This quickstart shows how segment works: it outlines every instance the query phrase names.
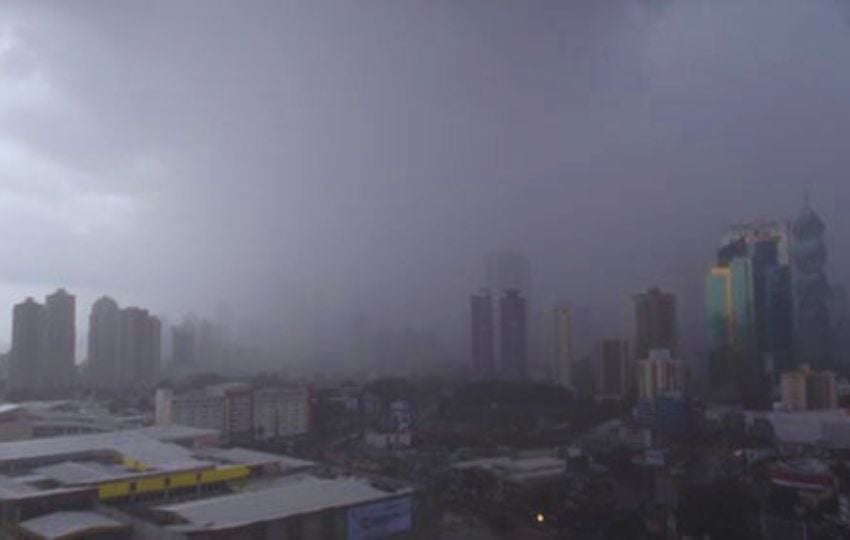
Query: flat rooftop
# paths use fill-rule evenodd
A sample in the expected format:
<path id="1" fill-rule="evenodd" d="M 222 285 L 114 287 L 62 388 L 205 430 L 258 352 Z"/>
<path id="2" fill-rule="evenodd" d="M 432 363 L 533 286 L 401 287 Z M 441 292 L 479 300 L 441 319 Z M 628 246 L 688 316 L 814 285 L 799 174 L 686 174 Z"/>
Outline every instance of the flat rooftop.
<path id="1" fill-rule="evenodd" d="M 232 464 L 239 464 L 251 467 L 264 466 L 279 466 L 282 471 L 298 471 L 308 469 L 315 466 L 314 462 L 276 454 L 238 447 L 230 448 L 222 448 L 214 447 L 198 450 L 195 455 L 207 459 Z"/>
<path id="2" fill-rule="evenodd" d="M 0 466 L 21 462 L 30 462 L 42 460 L 60 460 L 64 457 L 70 460 L 93 454 L 112 454 L 133 459 L 153 468 L 164 471 L 186 469 L 205 465 L 203 461 L 196 460 L 188 449 L 171 443 L 171 441 L 218 435 L 216 431 L 177 426 L 169 426 L 165 428 L 150 428 L 84 435 L 53 437 L 0 443 Z"/>
<path id="3" fill-rule="evenodd" d="M 294 477 L 265 489 L 177 504 L 157 507 L 157 511 L 178 517 L 186 523 L 173 527 L 182 530 L 218 530 L 283 519 L 291 516 L 308 514 L 327 509 L 343 508 L 412 495 L 412 490 L 404 489 L 393 492 L 379 489 L 363 479 L 325 479 L 306 475 L 299 477 Z"/>
<path id="4" fill-rule="evenodd" d="M 128 527 L 119 522 L 101 514 L 93 512 L 73 511 L 63 511 L 45 515 L 21 523 L 20 527 L 28 533 L 47 539 L 59 539 L 71 536 L 119 531 Z"/>

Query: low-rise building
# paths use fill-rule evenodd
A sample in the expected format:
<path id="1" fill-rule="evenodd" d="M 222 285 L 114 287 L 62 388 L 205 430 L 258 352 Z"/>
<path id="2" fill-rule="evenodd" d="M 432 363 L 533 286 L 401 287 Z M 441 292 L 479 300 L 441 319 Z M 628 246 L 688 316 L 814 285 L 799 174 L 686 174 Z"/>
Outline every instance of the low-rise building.
<path id="1" fill-rule="evenodd" d="M 781 385 L 782 405 L 785 410 L 797 412 L 811 410 L 833 409 L 838 406 L 838 396 L 836 378 L 835 374 L 831 372 L 810 370 L 806 366 L 796 370 L 784 372 L 781 377 Z"/>
<path id="2" fill-rule="evenodd" d="M 638 360 L 637 365 L 638 399 L 652 401 L 664 395 L 682 390 L 682 363 L 673 358 L 669 350 L 663 349 L 655 349 L 650 351 L 648 358 Z"/>
<path id="3" fill-rule="evenodd" d="M 216 431 L 176 426 L 166 426 L 107 433 L 0 443 L 0 537 L 26 538 L 183 539 L 300 538 L 305 540 L 391 537 L 401 539 L 433 537 L 421 531 L 433 522 L 410 487 L 354 477 L 317 476 L 313 462 L 241 448 L 218 448 Z"/>
<path id="4" fill-rule="evenodd" d="M 311 393 L 308 387 L 298 386 L 296 387 L 269 387 L 255 390 L 253 396 L 253 407 L 254 435 L 256 439 L 268 440 L 305 434 L 310 431 L 311 415 Z"/>
<path id="5" fill-rule="evenodd" d="M 220 430 L 227 441 L 236 442 L 252 439 L 268 440 L 305 434 L 310 431 L 311 409 L 311 396 L 309 388 L 303 386 L 254 388 L 244 383 L 230 383 L 212 386 L 179 394 L 167 389 L 158 390 L 156 396 L 156 422 L 159 426 L 172 424 Z"/>

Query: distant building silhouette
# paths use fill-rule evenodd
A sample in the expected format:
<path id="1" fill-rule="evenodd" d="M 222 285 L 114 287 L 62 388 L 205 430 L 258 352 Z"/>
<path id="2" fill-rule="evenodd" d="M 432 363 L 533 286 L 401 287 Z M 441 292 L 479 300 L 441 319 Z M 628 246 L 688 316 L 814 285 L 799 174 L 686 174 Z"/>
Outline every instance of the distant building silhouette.
<path id="1" fill-rule="evenodd" d="M 76 371 L 75 360 L 76 333 L 75 326 L 75 297 L 61 288 L 47 297 L 44 306 L 31 298 L 13 308 L 13 332 L 10 365 L 9 390 L 22 396 L 44 398 L 64 397 L 72 392 L 75 382 Z"/>
<path id="2" fill-rule="evenodd" d="M 793 225 L 793 265 L 795 312 L 795 329 L 797 365 L 808 365 L 817 371 L 832 368 L 829 304 L 831 293 L 825 270 L 827 252 L 824 239 L 826 226 L 806 199 L 803 210 Z"/>
<path id="3" fill-rule="evenodd" d="M 107 295 L 99 299 L 93 304 L 89 318 L 88 353 L 88 374 L 90 384 L 97 388 L 113 388 L 119 386 L 121 377 L 120 309 L 118 303 Z"/>
<path id="4" fill-rule="evenodd" d="M 561 385 L 570 388 L 575 388 L 575 351 L 573 329 L 572 310 L 567 306 L 561 306 L 554 309 L 553 313 L 554 331 L 554 350 L 553 375 L 556 382 Z"/>
<path id="5" fill-rule="evenodd" d="M 634 295 L 635 321 L 635 358 L 640 359 L 647 358 L 652 349 L 665 349 L 676 355 L 678 348 L 677 308 L 675 295 L 664 292 L 657 288 L 651 288 L 647 292 Z"/>
<path id="6" fill-rule="evenodd" d="M 46 298 L 45 309 L 45 360 L 42 387 L 49 392 L 67 392 L 74 387 L 76 372 L 75 362 L 76 344 L 76 329 L 75 324 L 76 298 L 63 289 L 60 289 Z"/>
<path id="7" fill-rule="evenodd" d="M 483 289 L 480 293 L 472 296 L 470 301 L 471 317 L 471 343 L 472 365 L 475 378 L 482 380 L 492 380 L 495 375 L 495 342 L 494 309 L 493 300 L 489 290 Z"/>
<path id="8" fill-rule="evenodd" d="M 517 289 L 508 289 L 499 301 L 499 307 L 500 377 L 510 380 L 525 380 L 528 376 L 527 311 L 526 300 Z"/>
<path id="9" fill-rule="evenodd" d="M 176 367 L 194 369 L 197 365 L 197 326 L 194 321 L 190 319 L 186 319 L 180 325 L 173 327 L 172 332 L 173 340 L 173 353 L 172 362 Z"/>
<path id="10" fill-rule="evenodd" d="M 132 386 L 146 388 L 153 386 L 156 382 L 161 362 L 160 354 L 161 332 L 161 322 L 144 309 L 136 307 L 129 307 L 122 310 L 120 314 L 120 347 L 121 351 L 120 370 L 121 387 L 128 387 Z"/>
<path id="11" fill-rule="evenodd" d="M 20 393 L 30 393 L 40 389 L 43 371 L 45 314 L 44 306 L 30 297 L 22 303 L 15 305 L 13 309 L 12 340 L 10 355 L 10 364 L 8 385 L 11 392 Z"/>
<path id="12" fill-rule="evenodd" d="M 630 362 L 628 341 L 621 339 L 603 339 L 597 345 L 593 368 L 594 380 L 594 397 L 598 400 L 611 400 L 622 401 L 627 397 L 632 376 L 632 371 Z"/>
<path id="13" fill-rule="evenodd" d="M 110 297 L 103 297 L 94 303 L 90 316 L 89 341 L 89 382 L 94 388 L 105 390 L 149 389 L 157 382 L 161 361 L 161 322 L 144 309 L 136 307 L 120 309 L 118 304 Z"/>

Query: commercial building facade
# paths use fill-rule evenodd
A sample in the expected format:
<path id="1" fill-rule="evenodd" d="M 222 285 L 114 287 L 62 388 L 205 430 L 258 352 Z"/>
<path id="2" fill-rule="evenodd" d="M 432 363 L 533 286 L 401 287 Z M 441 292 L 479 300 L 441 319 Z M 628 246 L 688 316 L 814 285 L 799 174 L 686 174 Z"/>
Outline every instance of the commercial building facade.
<path id="1" fill-rule="evenodd" d="M 675 356 L 678 346 L 677 309 L 676 298 L 674 294 L 664 292 L 657 288 L 651 288 L 647 292 L 634 295 L 635 323 L 635 337 L 634 352 L 635 358 L 647 358 L 653 349 L 667 349 Z"/>
<path id="2" fill-rule="evenodd" d="M 239 383 L 229 383 L 178 394 L 166 389 L 158 389 L 155 400 L 157 425 L 180 425 L 219 430 L 227 441 L 266 440 L 290 437 L 308 433 L 311 427 L 312 413 L 312 397 L 309 387 L 294 386 L 254 388 L 247 384 Z"/>

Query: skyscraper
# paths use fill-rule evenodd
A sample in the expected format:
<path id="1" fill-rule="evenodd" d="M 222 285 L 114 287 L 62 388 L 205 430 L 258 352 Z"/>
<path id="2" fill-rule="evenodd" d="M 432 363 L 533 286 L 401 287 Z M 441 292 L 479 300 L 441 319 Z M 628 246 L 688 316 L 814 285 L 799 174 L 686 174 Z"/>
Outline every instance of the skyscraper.
<path id="1" fill-rule="evenodd" d="M 129 389 L 146 389 L 154 385 L 159 372 L 161 356 L 161 322 L 144 309 L 136 307 L 120 308 L 116 301 L 108 297 L 102 297 L 93 305 L 90 317 L 89 344 L 90 383 L 94 388 L 111 391 L 121 391 Z"/>
<path id="2" fill-rule="evenodd" d="M 113 387 L 119 385 L 121 368 L 120 325 L 120 309 L 116 301 L 105 295 L 99 299 L 93 304 L 89 319 L 88 352 L 88 364 L 90 381 L 96 388 L 104 388 Z"/>
<path id="3" fill-rule="evenodd" d="M 160 365 L 161 324 L 157 318 L 150 315 L 148 311 L 137 307 L 127 307 L 120 312 L 120 387 L 149 387 L 155 384 Z"/>
<path id="4" fill-rule="evenodd" d="M 675 295 L 663 292 L 657 288 L 651 288 L 647 292 L 634 295 L 635 317 L 635 358 L 640 359 L 647 358 L 651 349 L 665 349 L 676 355 L 678 337 L 676 299 Z"/>
<path id="5" fill-rule="evenodd" d="M 10 354 L 10 365 L 8 386 L 10 391 L 17 393 L 30 393 L 39 389 L 43 370 L 44 328 L 44 306 L 29 297 L 22 303 L 15 305 L 13 309 L 12 342 Z"/>
<path id="6" fill-rule="evenodd" d="M 573 371 L 574 371 L 574 346 L 573 339 L 572 312 L 568 306 L 561 306 L 554 309 L 553 313 L 554 325 L 554 353 L 553 374 L 556 382 L 561 385 L 569 388 L 573 388 L 575 383 Z"/>
<path id="7" fill-rule="evenodd" d="M 594 360 L 593 372 L 594 376 L 594 397 L 599 400 L 614 400 L 619 401 L 625 399 L 628 393 L 631 369 L 627 341 L 620 339 L 604 339 L 598 343 Z"/>
<path id="8" fill-rule="evenodd" d="M 489 380 L 495 377 L 495 356 L 494 313 L 493 301 L 489 290 L 483 289 L 480 293 L 472 296 L 470 304 L 471 310 L 471 347 L 473 371 L 476 378 L 482 380 Z"/>
<path id="9" fill-rule="evenodd" d="M 499 303 L 500 377 L 510 380 L 525 380 L 528 375 L 527 348 L 527 319 L 526 300 L 517 289 L 510 289 L 505 291 Z"/>
<path id="10" fill-rule="evenodd" d="M 49 391 L 68 392 L 73 386 L 76 373 L 75 363 L 76 341 L 75 315 L 76 303 L 75 297 L 63 289 L 60 289 L 46 298 L 45 309 L 45 330 L 44 362 L 42 376 L 42 387 Z"/>
<path id="11" fill-rule="evenodd" d="M 810 205 L 807 199 L 802 212 L 793 225 L 793 280 L 795 308 L 795 349 L 797 365 L 807 365 L 816 370 L 831 369 L 830 340 L 830 316 L 829 312 L 830 288 L 825 271 L 827 252 L 824 240 L 826 226 Z"/>
<path id="12" fill-rule="evenodd" d="M 792 293 L 790 278 L 790 236 L 788 224 L 780 222 L 772 222 L 734 226 L 718 252 L 716 266 L 710 271 L 706 284 L 706 298 L 715 374 L 721 373 L 726 382 L 734 382 L 747 406 L 766 407 L 770 404 L 772 379 L 779 369 L 791 364 Z"/>

